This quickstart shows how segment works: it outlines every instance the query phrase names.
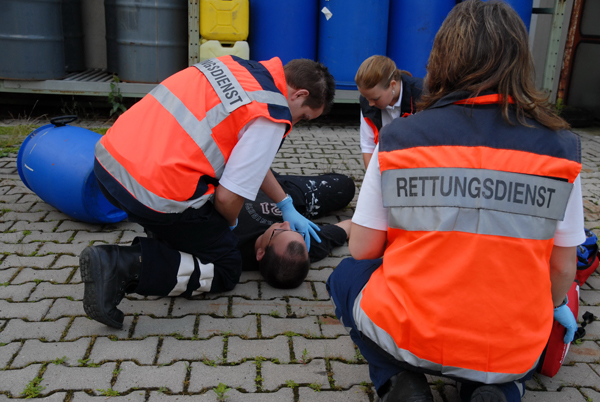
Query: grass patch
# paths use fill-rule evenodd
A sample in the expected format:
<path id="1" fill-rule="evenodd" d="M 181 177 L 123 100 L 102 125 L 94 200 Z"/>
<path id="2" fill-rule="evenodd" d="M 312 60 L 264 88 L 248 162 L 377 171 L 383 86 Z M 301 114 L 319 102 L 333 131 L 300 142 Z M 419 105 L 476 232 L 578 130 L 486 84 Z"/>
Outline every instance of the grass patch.
<path id="1" fill-rule="evenodd" d="M 28 124 L 23 125 L 19 125 L 3 127 L 0 127 L 0 157 L 6 156 L 10 153 L 18 153 L 19 148 L 24 139 L 33 131 L 41 125 Z"/>

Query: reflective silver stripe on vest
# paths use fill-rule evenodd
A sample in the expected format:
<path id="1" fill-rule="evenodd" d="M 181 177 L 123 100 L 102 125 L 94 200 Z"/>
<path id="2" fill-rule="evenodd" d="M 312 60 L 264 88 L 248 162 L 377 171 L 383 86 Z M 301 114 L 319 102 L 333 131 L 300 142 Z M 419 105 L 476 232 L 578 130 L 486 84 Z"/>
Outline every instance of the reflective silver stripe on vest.
<path id="1" fill-rule="evenodd" d="M 392 336 L 376 325 L 360 307 L 364 288 L 355 300 L 353 308 L 353 317 L 357 327 L 360 332 L 378 345 L 397 360 L 405 362 L 413 366 L 436 371 L 446 376 L 489 384 L 515 381 L 521 378 L 532 369 L 537 366 L 538 360 L 524 373 L 499 373 L 479 371 L 456 367 L 445 366 L 420 358 L 409 351 L 404 349 L 398 348 Z"/>
<path id="2" fill-rule="evenodd" d="M 534 240 L 548 240 L 554 237 L 557 224 L 556 220 L 523 215 L 512 214 L 504 212 L 480 209 L 471 209 L 455 207 L 395 207 L 388 210 L 388 224 L 390 228 L 400 229 L 410 231 L 457 231 L 474 234 L 491 235 Z"/>
<path id="3" fill-rule="evenodd" d="M 159 212 L 168 213 L 179 213 L 188 208 L 199 208 L 205 204 L 213 195 L 207 194 L 195 199 L 187 201 L 175 201 L 161 197 L 147 190 L 141 185 L 127 172 L 123 166 L 118 163 L 99 141 L 98 141 L 95 147 L 95 155 L 106 171 L 114 177 L 140 202 L 146 206 Z"/>
<path id="4" fill-rule="evenodd" d="M 193 66 L 203 73 L 208 80 L 218 96 L 228 113 L 230 113 L 239 107 L 248 104 L 252 101 L 248 96 L 242 86 L 237 80 L 233 74 L 223 62 L 217 59 L 208 59 Z"/>
<path id="5" fill-rule="evenodd" d="M 198 120 L 194 114 L 184 105 L 182 101 L 167 88 L 161 84 L 154 88 L 150 93 L 175 119 L 184 130 L 200 148 L 214 170 L 216 179 L 221 178 L 225 165 L 225 158 L 221 151 L 212 137 L 212 129 L 224 120 L 229 114 L 220 103 L 207 112 L 204 119 Z"/>
<path id="6" fill-rule="evenodd" d="M 456 207 L 499 211 L 558 220 L 562 221 L 573 184 L 539 176 L 482 169 L 452 168 L 419 168 L 417 169 L 398 169 L 383 171 L 382 178 L 383 201 L 385 207 Z"/>

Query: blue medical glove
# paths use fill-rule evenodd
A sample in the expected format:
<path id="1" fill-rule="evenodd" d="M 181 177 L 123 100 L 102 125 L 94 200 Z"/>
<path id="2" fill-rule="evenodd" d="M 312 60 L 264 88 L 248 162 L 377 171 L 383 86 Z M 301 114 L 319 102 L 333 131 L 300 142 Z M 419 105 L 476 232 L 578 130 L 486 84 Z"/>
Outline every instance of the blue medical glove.
<path id="1" fill-rule="evenodd" d="M 567 344 L 573 341 L 575 333 L 577 329 L 577 323 L 575 318 L 571 310 L 567 305 L 568 301 L 568 297 L 565 297 L 565 301 L 559 306 L 554 309 L 554 319 L 560 323 L 561 325 L 565 327 L 567 331 L 564 338 L 564 342 Z"/>
<path id="2" fill-rule="evenodd" d="M 317 242 L 322 243 L 316 232 L 316 231 L 320 231 L 319 227 L 296 211 L 295 207 L 293 206 L 293 202 L 290 196 L 286 195 L 284 199 L 276 204 L 279 209 L 281 210 L 284 221 L 289 222 L 292 230 L 304 233 L 304 238 L 307 246 L 307 250 L 310 250 L 310 236 L 314 237 Z"/>
<path id="3" fill-rule="evenodd" d="M 238 223 L 238 218 L 236 218 L 236 221 L 234 225 L 233 226 L 229 226 L 230 230 L 232 231 L 237 227 Z"/>

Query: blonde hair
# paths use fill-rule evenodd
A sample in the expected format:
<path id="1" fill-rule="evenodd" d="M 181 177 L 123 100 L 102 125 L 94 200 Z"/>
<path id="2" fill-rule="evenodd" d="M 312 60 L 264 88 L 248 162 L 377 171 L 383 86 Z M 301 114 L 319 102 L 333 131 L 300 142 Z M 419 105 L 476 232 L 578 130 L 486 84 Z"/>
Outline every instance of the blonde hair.
<path id="1" fill-rule="evenodd" d="M 409 72 L 397 69 L 396 65 L 393 60 L 385 56 L 375 55 L 366 59 L 359 68 L 355 76 L 355 81 L 358 87 L 368 89 L 375 87 L 378 84 L 384 88 L 388 88 L 392 80 L 399 81 L 402 74 L 411 75 Z"/>

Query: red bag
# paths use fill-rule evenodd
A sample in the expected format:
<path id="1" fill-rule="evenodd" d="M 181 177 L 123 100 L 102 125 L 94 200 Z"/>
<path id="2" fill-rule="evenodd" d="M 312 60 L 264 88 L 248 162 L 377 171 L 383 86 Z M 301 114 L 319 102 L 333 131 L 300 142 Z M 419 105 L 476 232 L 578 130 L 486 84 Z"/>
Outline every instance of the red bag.
<path id="1" fill-rule="evenodd" d="M 540 359 L 537 369 L 538 372 L 549 377 L 556 375 L 563 363 L 566 355 L 569 349 L 570 344 L 564 344 L 564 337 L 566 333 L 566 329 L 556 321 L 554 321 L 552 329 L 548 343 Z M 578 316 L 579 300 L 579 286 L 577 281 L 574 281 L 572 286 L 567 294 L 568 298 L 568 306 L 576 317 Z"/>
<path id="2" fill-rule="evenodd" d="M 579 303 L 579 291 L 580 287 L 598 267 L 600 263 L 598 255 L 597 237 L 592 231 L 585 229 L 586 237 L 586 241 L 578 247 L 577 254 L 577 271 L 575 280 L 568 293 L 568 306 L 571 310 L 576 318 L 578 317 Z M 556 375 L 563 363 L 570 345 L 564 343 L 564 338 L 566 330 L 562 325 L 554 321 L 550 337 L 547 345 L 540 359 L 537 369 L 538 372 L 549 377 Z M 585 334 L 585 327 L 587 323 L 595 320 L 593 314 L 586 312 L 583 317 L 584 321 L 575 334 L 574 341 L 582 338 Z"/>

